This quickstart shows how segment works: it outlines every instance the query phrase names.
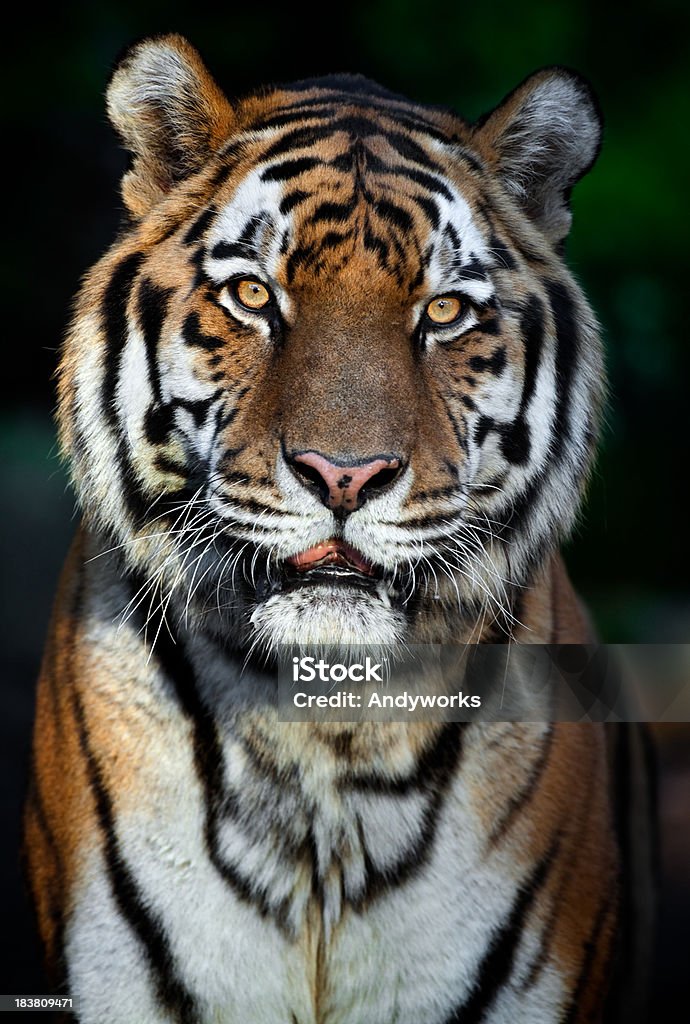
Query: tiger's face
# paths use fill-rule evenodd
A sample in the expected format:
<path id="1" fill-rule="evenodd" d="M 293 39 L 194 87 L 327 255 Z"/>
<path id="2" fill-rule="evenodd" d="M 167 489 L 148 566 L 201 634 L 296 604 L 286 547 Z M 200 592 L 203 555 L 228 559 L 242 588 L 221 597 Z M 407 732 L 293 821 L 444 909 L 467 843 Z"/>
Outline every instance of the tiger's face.
<path id="1" fill-rule="evenodd" d="M 535 75 L 478 126 L 470 127 L 453 114 L 413 105 L 359 79 L 324 79 L 269 91 L 230 107 L 187 42 L 166 36 L 135 48 L 115 73 L 109 92 L 110 115 L 136 159 L 123 187 L 132 225 L 87 278 L 63 356 L 60 383 L 60 425 L 87 520 L 116 546 L 140 585 L 132 598 L 227 637 L 230 644 L 265 651 L 291 641 L 389 642 L 476 638 L 488 624 L 507 631 L 517 613 L 514 597 L 572 524 L 596 439 L 603 376 L 595 319 L 558 253 L 570 221 L 566 196 L 596 156 L 601 129 L 590 95 L 580 80 L 560 69 Z"/>

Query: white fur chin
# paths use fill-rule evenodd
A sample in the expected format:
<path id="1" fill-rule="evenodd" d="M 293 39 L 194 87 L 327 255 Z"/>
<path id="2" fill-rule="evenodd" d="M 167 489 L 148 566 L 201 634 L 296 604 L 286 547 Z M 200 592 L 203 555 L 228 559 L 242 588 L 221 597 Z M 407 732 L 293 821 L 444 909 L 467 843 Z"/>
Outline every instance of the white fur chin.
<path id="1" fill-rule="evenodd" d="M 270 650 L 281 644 L 394 644 L 400 642 L 405 635 L 406 621 L 402 613 L 391 606 L 384 592 L 379 596 L 350 588 L 346 590 L 325 585 L 314 585 L 283 594 L 274 595 L 256 608 L 251 617 L 251 621 L 265 649 Z"/>

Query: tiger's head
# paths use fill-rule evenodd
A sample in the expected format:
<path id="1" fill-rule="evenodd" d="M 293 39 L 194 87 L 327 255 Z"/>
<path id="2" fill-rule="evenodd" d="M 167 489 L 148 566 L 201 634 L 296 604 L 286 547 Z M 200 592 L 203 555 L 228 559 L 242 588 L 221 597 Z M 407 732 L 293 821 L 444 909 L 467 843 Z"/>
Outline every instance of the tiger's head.
<path id="1" fill-rule="evenodd" d="M 604 381 L 596 320 L 562 259 L 571 187 L 593 163 L 600 145 L 600 119 L 588 86 L 569 70 L 551 68 L 531 76 L 488 115 L 472 126 L 447 110 L 416 105 L 359 77 L 330 77 L 267 89 L 230 104 L 190 45 L 177 35 L 135 45 L 117 69 L 108 90 L 108 113 L 133 158 L 122 188 L 130 219 L 121 237 L 85 279 L 60 365 L 60 430 L 87 523 L 121 554 L 125 568 L 139 581 L 138 602 L 154 603 L 195 628 L 213 631 L 239 647 L 269 650 L 277 643 L 299 641 L 381 642 L 459 639 L 487 622 L 509 631 L 516 595 L 572 526 L 596 441 Z"/>

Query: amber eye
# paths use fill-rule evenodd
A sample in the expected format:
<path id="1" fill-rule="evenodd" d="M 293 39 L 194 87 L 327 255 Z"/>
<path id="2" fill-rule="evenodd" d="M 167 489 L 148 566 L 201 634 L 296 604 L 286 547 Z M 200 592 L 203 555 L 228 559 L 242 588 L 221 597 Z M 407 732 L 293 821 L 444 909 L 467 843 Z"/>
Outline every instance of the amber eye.
<path id="1" fill-rule="evenodd" d="M 271 295 L 268 289 L 259 281 L 252 279 L 242 279 L 234 282 L 234 293 L 238 301 L 245 307 L 250 310 L 259 310 L 268 305 L 271 300 Z"/>
<path id="2" fill-rule="evenodd" d="M 442 296 L 434 299 L 430 302 L 426 308 L 426 314 L 435 324 L 444 325 L 450 324 L 457 320 L 463 310 L 463 305 L 458 298 L 451 296 Z"/>

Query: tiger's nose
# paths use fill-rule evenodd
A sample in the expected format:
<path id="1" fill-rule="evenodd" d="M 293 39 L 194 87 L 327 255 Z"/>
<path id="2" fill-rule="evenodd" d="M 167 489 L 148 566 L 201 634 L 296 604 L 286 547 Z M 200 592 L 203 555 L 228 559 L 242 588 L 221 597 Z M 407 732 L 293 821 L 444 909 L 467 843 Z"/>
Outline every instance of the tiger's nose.
<path id="1" fill-rule="evenodd" d="M 381 492 L 399 476 L 403 467 L 401 459 L 391 454 L 384 454 L 371 458 L 344 463 L 335 461 L 316 451 L 303 451 L 287 457 L 293 471 L 301 478 L 317 488 L 323 502 L 328 508 L 346 513 L 352 512 L 361 507 L 368 498 Z"/>

